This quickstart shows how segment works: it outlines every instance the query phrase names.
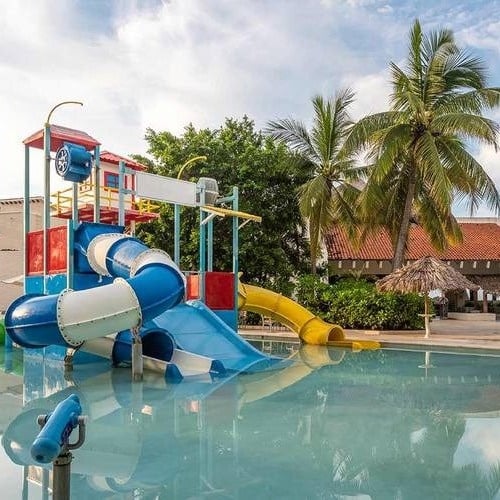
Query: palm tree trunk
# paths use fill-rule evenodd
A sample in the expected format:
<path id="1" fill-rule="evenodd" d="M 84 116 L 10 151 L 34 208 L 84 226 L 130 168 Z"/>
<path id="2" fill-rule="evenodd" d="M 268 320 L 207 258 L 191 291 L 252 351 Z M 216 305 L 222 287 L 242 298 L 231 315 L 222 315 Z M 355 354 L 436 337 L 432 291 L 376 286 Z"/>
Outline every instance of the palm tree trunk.
<path id="1" fill-rule="evenodd" d="M 312 275 L 316 275 L 317 271 L 318 248 L 319 246 L 319 230 L 309 217 L 308 225 L 310 245 L 311 272 Z"/>
<path id="2" fill-rule="evenodd" d="M 416 186 L 415 171 L 412 166 L 409 176 L 408 188 L 405 201 L 405 205 L 398 233 L 396 245 L 394 250 L 393 267 L 393 271 L 402 267 L 405 255 L 405 250 L 409 232 L 411 212 L 413 204 Z"/>

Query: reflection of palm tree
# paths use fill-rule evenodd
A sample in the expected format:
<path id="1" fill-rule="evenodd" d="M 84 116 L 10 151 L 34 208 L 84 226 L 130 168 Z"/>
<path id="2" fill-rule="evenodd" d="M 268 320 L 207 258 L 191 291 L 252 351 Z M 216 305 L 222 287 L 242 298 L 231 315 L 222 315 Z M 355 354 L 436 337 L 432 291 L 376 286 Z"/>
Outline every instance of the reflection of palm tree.
<path id="1" fill-rule="evenodd" d="M 332 473 L 334 498 L 341 498 L 345 495 L 352 495 L 368 490 L 369 474 L 367 468 L 359 464 L 355 464 L 351 456 L 343 450 L 339 449 L 334 452 L 332 466 Z"/>

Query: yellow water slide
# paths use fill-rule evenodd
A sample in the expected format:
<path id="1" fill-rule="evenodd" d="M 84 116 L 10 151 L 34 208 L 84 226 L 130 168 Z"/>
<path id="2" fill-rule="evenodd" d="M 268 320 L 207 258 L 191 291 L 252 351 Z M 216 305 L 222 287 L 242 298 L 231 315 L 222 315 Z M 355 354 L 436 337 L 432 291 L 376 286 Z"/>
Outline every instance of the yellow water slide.
<path id="1" fill-rule="evenodd" d="M 282 295 L 266 289 L 252 285 L 245 284 L 240 282 L 238 292 L 239 298 L 238 305 L 240 309 L 271 317 L 272 319 L 285 325 L 298 334 L 301 340 L 307 344 L 322 345 L 328 345 L 358 349 L 376 349 L 380 347 L 379 343 L 374 341 L 353 341 L 345 338 L 344 331 L 340 326 L 328 323 L 324 321 L 294 301 Z"/>

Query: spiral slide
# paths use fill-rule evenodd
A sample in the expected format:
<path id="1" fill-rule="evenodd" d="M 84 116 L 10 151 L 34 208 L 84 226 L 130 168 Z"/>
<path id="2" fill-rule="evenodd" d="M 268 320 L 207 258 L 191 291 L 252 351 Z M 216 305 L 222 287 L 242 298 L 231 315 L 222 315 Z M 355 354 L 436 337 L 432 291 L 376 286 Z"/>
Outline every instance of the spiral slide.
<path id="1" fill-rule="evenodd" d="M 285 325 L 298 334 L 301 340 L 308 344 L 319 345 L 327 345 L 357 349 L 378 349 L 381 345 L 375 341 L 353 341 L 345 338 L 344 331 L 340 326 L 328 323 L 319 318 L 299 304 L 282 295 L 260 287 L 246 284 L 239 282 L 239 308 L 270 317 Z"/>
<path id="2" fill-rule="evenodd" d="M 182 303 L 185 289 L 185 278 L 168 254 L 158 249 L 150 249 L 135 238 L 116 232 L 116 227 L 104 224 L 82 223 L 75 233 L 75 265 L 80 273 L 104 277 L 101 285 L 75 291 L 67 289 L 58 294 L 48 295 L 34 294 L 24 295 L 12 303 L 5 315 L 6 331 L 14 342 L 23 347 L 38 348 L 54 345 L 83 349 L 112 359 L 117 364 L 130 362 L 133 338 L 130 330 L 140 326 L 145 364 L 157 371 L 164 370 L 169 379 L 178 380 L 187 376 L 197 376 L 223 372 L 257 371 L 274 367 L 282 360 L 262 354 L 239 336 L 202 303 L 197 301 Z M 113 341 L 104 337 L 119 332 Z"/>

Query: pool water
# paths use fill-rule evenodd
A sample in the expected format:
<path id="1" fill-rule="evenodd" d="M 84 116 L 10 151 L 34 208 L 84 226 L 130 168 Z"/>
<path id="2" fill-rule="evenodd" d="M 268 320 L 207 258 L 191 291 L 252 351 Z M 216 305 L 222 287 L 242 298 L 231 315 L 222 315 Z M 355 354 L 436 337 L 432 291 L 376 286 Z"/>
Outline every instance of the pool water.
<path id="1" fill-rule="evenodd" d="M 3 436 L 0 451 L 0 498 L 50 499 L 50 471 L 33 465 L 28 449 L 37 432 L 36 415 L 46 413 L 71 393 L 78 394 L 88 419 L 86 443 L 73 453 L 72 476 L 72 499 L 351 499 L 500 499 L 500 357 L 457 353 L 386 350 L 356 353 L 313 346 L 278 344 L 259 346 L 266 350 L 292 359 L 282 370 L 216 379 L 206 378 L 168 385 L 160 375 L 146 374 L 143 383 L 131 383 L 129 369 L 109 369 L 109 364 L 88 356 L 71 372 L 64 374 L 61 358 L 50 352 L 5 352 L 0 350 L 0 430 Z"/>

